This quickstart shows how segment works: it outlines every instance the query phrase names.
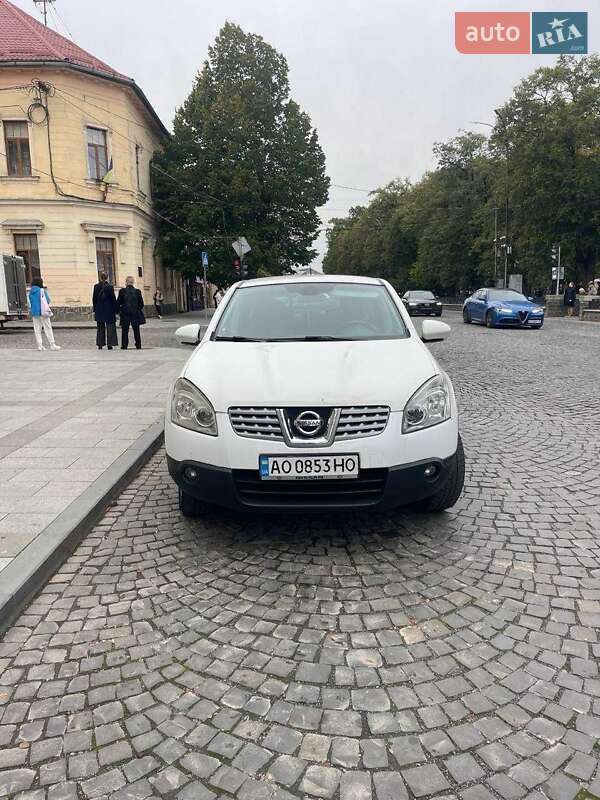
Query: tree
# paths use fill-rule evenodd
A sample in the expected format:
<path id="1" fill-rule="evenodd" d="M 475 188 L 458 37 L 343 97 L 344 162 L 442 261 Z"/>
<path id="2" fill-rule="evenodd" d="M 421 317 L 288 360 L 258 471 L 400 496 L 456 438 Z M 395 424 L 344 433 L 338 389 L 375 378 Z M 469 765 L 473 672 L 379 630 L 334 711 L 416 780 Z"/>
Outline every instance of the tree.
<path id="1" fill-rule="evenodd" d="M 480 211 L 488 199 L 486 138 L 479 134 L 464 132 L 446 142 L 433 145 L 439 168 L 427 175 L 415 188 L 413 203 L 414 228 L 418 241 L 417 270 L 413 271 L 424 283 L 416 288 L 430 288 L 440 293 L 454 294 L 485 282 L 480 255 L 476 246 L 482 232 Z"/>
<path id="2" fill-rule="evenodd" d="M 208 249 L 210 256 L 209 280 L 224 288 L 234 280 L 232 240 L 244 234 L 253 249 L 247 258 L 252 274 L 260 269 L 274 275 L 310 262 L 315 255 L 312 246 L 321 223 L 315 209 L 327 202 L 329 181 L 325 174 L 325 158 L 309 116 L 289 97 L 288 66 L 284 57 L 257 35 L 247 34 L 238 26 L 227 22 L 217 37 L 185 103 L 175 114 L 173 136 L 163 152 L 154 157 L 154 201 L 160 215 L 161 251 L 167 266 L 192 274 L 199 271 L 201 250 Z"/>
<path id="3" fill-rule="evenodd" d="M 347 219 L 335 220 L 328 238 L 329 249 L 323 264 L 328 271 L 352 271 L 388 277 L 400 288 L 429 288 L 449 294 L 494 282 L 494 221 L 497 217 L 498 237 L 507 236 L 513 250 L 507 261 L 508 272 L 523 273 L 525 285 L 531 288 L 549 286 L 552 242 L 559 242 L 567 278 L 584 282 L 598 276 L 600 248 L 600 56 L 582 58 L 560 57 L 555 66 L 540 68 L 518 84 L 508 102 L 496 111 L 497 123 L 489 140 L 478 134 L 461 132 L 447 142 L 434 145 L 437 166 L 414 185 L 394 183 L 372 194 L 369 205 L 352 211 Z M 504 251 L 498 248 L 498 278 L 504 276 Z"/>
<path id="4" fill-rule="evenodd" d="M 328 235 L 328 251 L 323 263 L 325 271 L 360 273 L 386 278 L 398 288 L 429 288 L 441 292 L 452 293 L 479 281 L 481 276 L 479 245 L 482 230 L 481 211 L 488 197 L 486 139 L 479 134 L 463 133 L 447 142 L 435 145 L 434 151 L 439 168 L 427 174 L 416 184 L 397 181 L 371 194 L 369 206 L 352 209 L 348 219 L 333 220 Z"/>
<path id="5" fill-rule="evenodd" d="M 600 235 L 600 148 L 598 144 L 600 129 L 600 57 L 594 55 L 584 58 L 561 56 L 555 66 L 539 68 L 516 87 L 512 97 L 499 111 L 498 121 L 490 142 L 499 156 L 508 147 L 511 234 L 516 237 L 515 252 L 530 282 L 549 283 L 551 242 L 560 242 L 563 259 L 567 266 L 567 279 L 583 281 L 596 277 Z"/>
<path id="6" fill-rule="evenodd" d="M 397 285 L 403 282 L 415 257 L 416 245 L 413 234 L 407 227 L 403 213 L 404 205 L 411 194 L 412 188 L 408 181 L 395 181 L 371 194 L 371 200 L 368 206 L 351 208 L 348 219 L 333 219 L 327 234 L 328 249 L 323 266 L 326 272 L 375 275 L 386 279 Z"/>

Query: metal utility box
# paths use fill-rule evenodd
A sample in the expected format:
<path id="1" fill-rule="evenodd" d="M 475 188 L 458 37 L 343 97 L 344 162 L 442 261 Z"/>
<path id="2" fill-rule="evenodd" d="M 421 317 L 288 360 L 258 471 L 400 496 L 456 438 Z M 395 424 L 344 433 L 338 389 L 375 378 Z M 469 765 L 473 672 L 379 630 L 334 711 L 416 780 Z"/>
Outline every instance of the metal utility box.
<path id="1" fill-rule="evenodd" d="M 16 319 L 20 319 L 28 315 L 28 311 L 25 262 L 22 257 L 4 254 L 0 254 L 1 267 L 0 272 L 0 322 Z"/>

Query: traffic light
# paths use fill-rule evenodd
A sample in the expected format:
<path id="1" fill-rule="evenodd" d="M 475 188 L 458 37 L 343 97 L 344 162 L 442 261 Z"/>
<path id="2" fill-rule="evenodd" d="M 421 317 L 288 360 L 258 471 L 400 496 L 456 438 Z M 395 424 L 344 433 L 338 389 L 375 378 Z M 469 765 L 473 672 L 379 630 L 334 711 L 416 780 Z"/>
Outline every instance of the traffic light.
<path id="1" fill-rule="evenodd" d="M 559 250 L 559 246 L 556 242 L 552 246 L 552 263 L 557 266 L 558 262 Z"/>
<path id="2" fill-rule="evenodd" d="M 235 258 L 233 263 L 235 275 L 239 277 L 241 273 L 241 262 L 240 258 Z"/>

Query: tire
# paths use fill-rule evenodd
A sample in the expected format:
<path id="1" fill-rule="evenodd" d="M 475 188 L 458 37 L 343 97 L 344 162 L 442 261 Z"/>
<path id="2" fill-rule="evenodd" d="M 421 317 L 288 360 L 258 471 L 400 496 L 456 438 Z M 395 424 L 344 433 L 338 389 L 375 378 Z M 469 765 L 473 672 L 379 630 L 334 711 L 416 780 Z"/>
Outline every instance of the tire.
<path id="1" fill-rule="evenodd" d="M 438 314 L 437 312 L 435 316 L 437 317 L 441 317 L 442 316 L 442 312 L 439 312 Z"/>
<path id="2" fill-rule="evenodd" d="M 491 329 L 495 327 L 493 319 L 493 315 L 491 311 L 487 311 L 485 318 L 485 323 L 486 327 Z"/>
<path id="3" fill-rule="evenodd" d="M 189 494 L 179 487 L 178 497 L 179 503 L 179 508 L 184 517 L 193 518 L 205 515 L 210 509 L 209 505 Z"/>
<path id="4" fill-rule="evenodd" d="M 464 324 L 471 324 L 472 321 L 469 313 L 467 309 L 463 307 L 463 320 Z"/>
<path id="5" fill-rule="evenodd" d="M 425 512 L 434 513 L 441 512 L 450 508 L 457 502 L 462 493 L 465 475 L 465 459 L 463 446 L 461 437 L 459 435 L 457 450 L 452 462 L 450 469 L 450 474 L 444 486 L 435 494 L 417 504 L 418 509 Z"/>

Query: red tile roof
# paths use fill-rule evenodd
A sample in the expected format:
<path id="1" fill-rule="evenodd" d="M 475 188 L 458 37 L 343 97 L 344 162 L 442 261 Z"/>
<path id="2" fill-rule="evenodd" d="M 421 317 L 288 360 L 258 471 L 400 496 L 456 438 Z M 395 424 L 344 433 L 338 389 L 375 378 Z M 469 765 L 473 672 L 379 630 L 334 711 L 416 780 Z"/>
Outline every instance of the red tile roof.
<path id="1" fill-rule="evenodd" d="M 34 18 L 7 0 L 0 0 L 0 65 L 4 62 L 62 62 L 87 69 L 103 75 L 122 79 L 126 77 L 64 37 L 39 22 Z"/>

